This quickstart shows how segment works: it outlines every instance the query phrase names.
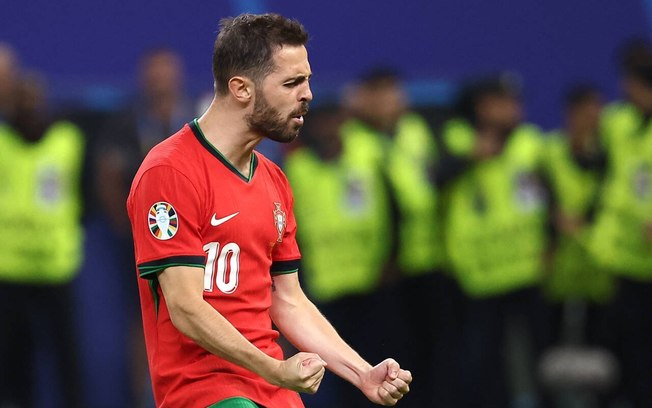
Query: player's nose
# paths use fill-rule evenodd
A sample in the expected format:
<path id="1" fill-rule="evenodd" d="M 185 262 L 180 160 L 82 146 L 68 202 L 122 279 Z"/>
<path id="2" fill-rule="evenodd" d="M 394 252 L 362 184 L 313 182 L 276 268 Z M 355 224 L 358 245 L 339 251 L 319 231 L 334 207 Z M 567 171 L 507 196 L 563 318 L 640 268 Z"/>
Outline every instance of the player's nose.
<path id="1" fill-rule="evenodd" d="M 304 102 L 308 102 L 312 101 L 313 97 L 310 86 L 307 82 L 299 94 L 299 101 Z"/>

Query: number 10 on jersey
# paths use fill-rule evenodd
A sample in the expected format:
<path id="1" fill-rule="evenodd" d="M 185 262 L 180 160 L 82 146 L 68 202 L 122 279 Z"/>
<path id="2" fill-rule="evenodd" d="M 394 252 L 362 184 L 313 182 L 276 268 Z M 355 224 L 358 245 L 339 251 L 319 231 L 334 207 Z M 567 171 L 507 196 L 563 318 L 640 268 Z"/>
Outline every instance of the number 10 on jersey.
<path id="1" fill-rule="evenodd" d="M 236 290 L 238 285 L 239 265 L 240 248 L 235 242 L 228 243 L 221 247 L 219 242 L 212 242 L 204 245 L 203 249 L 207 254 L 204 278 L 204 291 L 213 292 L 215 285 L 222 292 L 226 294 L 232 293 Z"/>

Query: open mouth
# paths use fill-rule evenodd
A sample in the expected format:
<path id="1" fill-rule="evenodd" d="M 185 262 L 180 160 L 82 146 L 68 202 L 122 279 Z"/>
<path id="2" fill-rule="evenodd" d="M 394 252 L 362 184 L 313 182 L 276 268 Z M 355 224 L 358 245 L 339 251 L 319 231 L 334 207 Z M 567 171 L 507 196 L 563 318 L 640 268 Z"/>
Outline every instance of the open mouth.
<path id="1" fill-rule="evenodd" d="M 292 116 L 292 118 L 293 120 L 299 122 L 297 123 L 303 124 L 304 120 L 304 115 L 307 114 L 308 111 L 307 110 L 303 110 Z"/>

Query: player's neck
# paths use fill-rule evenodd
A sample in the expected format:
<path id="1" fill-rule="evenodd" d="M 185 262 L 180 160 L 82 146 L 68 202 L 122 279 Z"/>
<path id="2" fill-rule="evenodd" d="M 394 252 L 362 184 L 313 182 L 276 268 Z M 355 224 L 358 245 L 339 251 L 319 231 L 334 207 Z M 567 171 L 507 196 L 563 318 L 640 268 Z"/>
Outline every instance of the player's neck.
<path id="1" fill-rule="evenodd" d="M 205 137 L 239 172 L 245 176 L 249 176 L 251 156 L 253 150 L 257 144 L 261 141 L 262 137 L 252 132 L 247 125 L 241 110 L 231 108 L 228 103 L 223 103 L 213 100 L 206 112 L 198 119 L 199 125 Z"/>

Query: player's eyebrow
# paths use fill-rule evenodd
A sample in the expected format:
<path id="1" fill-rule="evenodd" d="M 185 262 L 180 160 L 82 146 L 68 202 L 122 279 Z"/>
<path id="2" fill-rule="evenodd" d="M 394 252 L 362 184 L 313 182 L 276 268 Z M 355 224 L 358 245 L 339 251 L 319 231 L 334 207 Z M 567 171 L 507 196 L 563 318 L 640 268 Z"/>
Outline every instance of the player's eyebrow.
<path id="1" fill-rule="evenodd" d="M 283 81 L 284 84 L 297 84 L 301 83 L 305 81 L 309 81 L 312 77 L 313 73 L 308 73 L 310 74 L 302 75 L 298 75 L 291 77 L 290 77 Z"/>

